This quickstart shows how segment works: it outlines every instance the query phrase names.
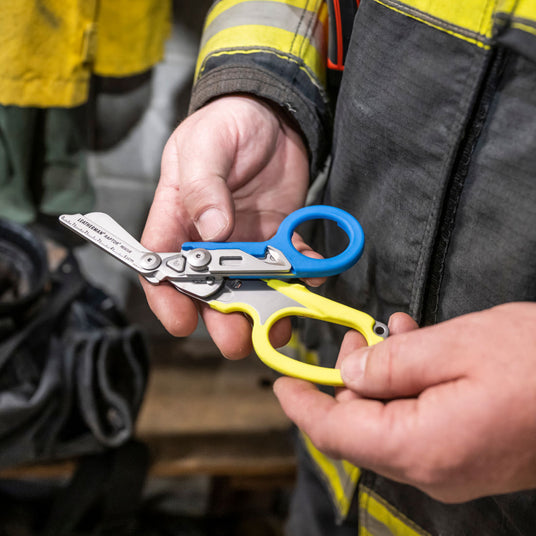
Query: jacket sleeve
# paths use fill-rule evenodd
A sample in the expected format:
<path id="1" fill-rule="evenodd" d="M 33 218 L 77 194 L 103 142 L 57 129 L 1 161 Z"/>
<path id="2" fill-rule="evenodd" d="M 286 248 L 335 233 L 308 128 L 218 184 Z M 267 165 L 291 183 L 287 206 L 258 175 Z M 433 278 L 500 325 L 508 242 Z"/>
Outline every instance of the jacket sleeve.
<path id="1" fill-rule="evenodd" d="M 248 93 L 269 100 L 285 109 L 298 124 L 308 145 L 311 161 L 311 172 L 314 176 L 323 162 L 327 153 L 331 129 L 331 118 L 325 86 L 326 70 L 327 8 L 324 0 L 219 0 L 214 3 L 206 18 L 196 69 L 195 81 L 189 111 L 195 111 L 214 98 L 232 93 Z"/>

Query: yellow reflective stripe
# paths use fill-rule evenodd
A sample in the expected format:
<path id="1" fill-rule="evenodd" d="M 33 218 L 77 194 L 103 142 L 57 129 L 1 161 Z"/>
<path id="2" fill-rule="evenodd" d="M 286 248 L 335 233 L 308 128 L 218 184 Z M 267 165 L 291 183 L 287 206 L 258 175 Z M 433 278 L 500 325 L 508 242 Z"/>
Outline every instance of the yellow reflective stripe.
<path id="1" fill-rule="evenodd" d="M 214 35 L 223 30 L 228 28 L 241 26 L 250 24 L 275 27 L 309 37 L 320 46 L 323 40 L 322 26 L 315 24 L 317 13 L 301 9 L 277 2 L 271 2 L 267 4 L 266 0 L 252 0 L 227 9 L 205 26 L 201 47 Z M 313 34 L 316 29 L 317 33 Z"/>
<path id="2" fill-rule="evenodd" d="M 378 3 L 397 12 L 418 20 L 423 23 L 481 47 L 489 48 L 487 41 L 491 38 L 493 23 L 492 15 L 495 2 L 491 0 L 465 0 L 461 3 L 450 0 L 441 0 L 434 2 L 427 0 L 410 0 L 403 2 L 396 0 L 374 0 Z"/>
<path id="3" fill-rule="evenodd" d="M 304 70 L 316 85 L 324 83 L 325 67 L 327 20 L 327 6 L 323 0 L 222 0 L 215 5 L 207 17 L 200 51 L 196 68 L 196 78 L 201 73 L 208 58 L 228 54 L 260 52 L 272 53 L 288 61 L 294 61 Z"/>
<path id="4" fill-rule="evenodd" d="M 536 2 L 532 0 L 466 0 L 459 2 L 448 0 L 437 0 L 433 2 L 429 0 L 374 0 L 379 4 L 464 40 L 485 48 L 489 48 L 489 42 L 492 37 L 496 17 L 509 20 L 510 26 L 536 35 L 536 27 L 532 24 L 536 22 Z"/>
<path id="5" fill-rule="evenodd" d="M 536 22 L 536 2 L 533 0 L 502 0 L 498 2 L 496 10 L 497 13 L 510 14 L 515 18 L 532 22 Z"/>
<path id="6" fill-rule="evenodd" d="M 359 491 L 359 536 L 430 536 L 430 534 L 419 527 L 411 520 L 396 509 L 381 497 L 366 487 L 362 486 Z"/>
<path id="7" fill-rule="evenodd" d="M 536 35 L 536 2 L 533 0 L 504 0 L 499 3 L 496 11 L 497 13 L 497 17 L 503 24 L 506 23 L 509 27 L 526 32 L 532 35 Z"/>
<path id="8" fill-rule="evenodd" d="M 295 359 L 298 359 L 303 362 L 314 365 L 319 365 L 319 357 L 317 352 L 306 347 L 301 340 L 298 330 L 293 330 L 291 338 L 284 349 L 286 354 Z"/>
<path id="9" fill-rule="evenodd" d="M 378 522 L 373 522 L 368 528 L 360 527 L 359 531 L 358 536 L 393 536 L 389 529 L 382 524 Z"/>
<path id="10" fill-rule="evenodd" d="M 360 469 L 345 461 L 334 460 L 325 455 L 318 450 L 307 436 L 302 431 L 301 435 L 307 450 L 323 474 L 329 487 L 330 493 L 341 518 L 345 518 L 350 508 L 352 499 L 360 474 Z"/>
<path id="11" fill-rule="evenodd" d="M 496 13 L 504 13 L 511 14 L 514 10 L 515 9 L 517 4 L 518 4 L 518 0 L 497 0 L 495 12 L 496 10 Z"/>
<path id="12" fill-rule="evenodd" d="M 496 0 L 466 0 L 460 2 L 449 0 L 442 0 L 431 2 L 428 0 L 409 0 L 404 2 L 416 9 L 423 11 L 436 18 L 453 25 L 490 38 L 492 35 L 492 28 L 493 24 L 492 17 Z"/>
<path id="13" fill-rule="evenodd" d="M 246 25 L 232 28 L 221 31 L 209 40 L 200 52 L 197 69 L 199 74 L 202 70 L 202 64 L 211 53 L 235 52 L 273 52 L 284 57 L 287 52 L 292 60 L 293 55 L 296 61 L 301 60 L 307 70 L 323 81 L 323 58 L 307 38 L 278 28 L 254 25 Z"/>
<path id="14" fill-rule="evenodd" d="M 536 28 L 520 21 L 516 21 L 514 20 L 510 25 L 511 27 L 531 34 L 536 36 Z"/>

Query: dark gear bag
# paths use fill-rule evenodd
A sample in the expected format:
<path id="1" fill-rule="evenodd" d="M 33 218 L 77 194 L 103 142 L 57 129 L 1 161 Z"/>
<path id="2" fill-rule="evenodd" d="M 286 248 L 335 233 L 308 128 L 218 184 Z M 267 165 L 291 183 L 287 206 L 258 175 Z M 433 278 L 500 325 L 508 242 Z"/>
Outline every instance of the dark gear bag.
<path id="1" fill-rule="evenodd" d="M 30 462 L 47 461 L 99 452 L 124 444 L 133 435 L 135 422 L 143 397 L 147 380 L 148 354 L 144 337 L 138 328 L 131 326 L 107 295 L 87 282 L 81 274 L 74 256 L 70 253 L 55 271 L 49 274 L 45 249 L 41 241 L 26 228 L 10 222 L 0 221 L 0 468 Z"/>

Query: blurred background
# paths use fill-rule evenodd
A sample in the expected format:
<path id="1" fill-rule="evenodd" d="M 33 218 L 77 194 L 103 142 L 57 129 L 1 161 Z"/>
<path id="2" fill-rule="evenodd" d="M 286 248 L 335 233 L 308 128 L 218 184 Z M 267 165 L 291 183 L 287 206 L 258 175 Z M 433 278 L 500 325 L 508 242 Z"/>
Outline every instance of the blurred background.
<path id="1" fill-rule="evenodd" d="M 113 534 L 176 535 L 281 534 L 295 471 L 290 425 L 271 392 L 275 375 L 254 356 L 238 362 L 227 361 L 221 356 L 201 325 L 190 338 L 176 339 L 167 334 L 149 310 L 135 273 L 92 245 L 75 242 L 71 245 L 85 278 L 108 295 L 124 313 L 129 323 L 139 326 L 146 338 L 149 354 L 149 371 L 147 387 L 135 427 L 135 437 L 146 449 L 148 461 L 141 497 L 129 522 L 114 530 Z M 85 111 L 89 116 L 90 142 L 87 157 L 87 170 L 96 195 L 94 210 L 108 213 L 135 237 L 140 237 L 158 178 L 162 151 L 170 134 L 186 115 L 203 21 L 211 2 L 207 0 L 187 1 L 174 0 L 172 31 L 166 43 L 164 58 L 149 72 L 126 78 L 97 77 L 93 81 Z M 72 480 L 79 461 L 74 458 L 5 465 L 0 472 L 0 491 L 4 504 L 12 507 L 0 509 L 0 535 L 39 534 L 39 518 L 57 502 L 57 496 Z M 32 224 L 31 228 L 51 238 L 56 252 L 64 246 L 64 237 L 49 219 Z M 101 534 L 92 523 L 85 523 L 91 528 L 72 530 L 72 534 Z"/>

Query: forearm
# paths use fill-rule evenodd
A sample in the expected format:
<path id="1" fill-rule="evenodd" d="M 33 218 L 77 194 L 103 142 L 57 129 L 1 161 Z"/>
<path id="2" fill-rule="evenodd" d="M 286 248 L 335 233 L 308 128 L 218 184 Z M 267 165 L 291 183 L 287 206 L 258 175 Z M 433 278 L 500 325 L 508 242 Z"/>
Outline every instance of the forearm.
<path id="1" fill-rule="evenodd" d="M 327 10 L 323 1 L 319 0 L 308 4 L 289 0 L 263 2 L 261 12 L 258 3 L 221 0 L 213 6 L 207 17 L 197 65 L 195 82 L 190 107 L 193 112 L 215 98 L 234 93 L 248 93 L 270 101 L 283 108 L 300 129 L 307 144 L 311 162 L 311 172 L 313 176 L 322 164 L 328 151 L 331 128 L 331 118 L 324 86 L 326 66 L 325 49 Z"/>

